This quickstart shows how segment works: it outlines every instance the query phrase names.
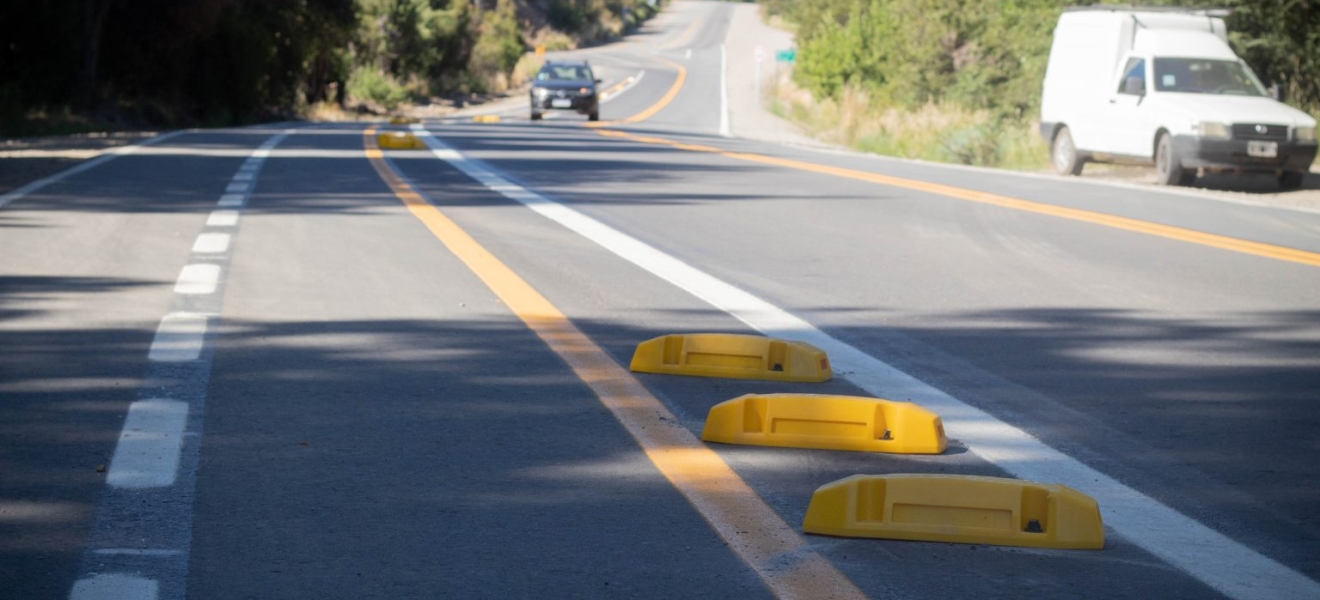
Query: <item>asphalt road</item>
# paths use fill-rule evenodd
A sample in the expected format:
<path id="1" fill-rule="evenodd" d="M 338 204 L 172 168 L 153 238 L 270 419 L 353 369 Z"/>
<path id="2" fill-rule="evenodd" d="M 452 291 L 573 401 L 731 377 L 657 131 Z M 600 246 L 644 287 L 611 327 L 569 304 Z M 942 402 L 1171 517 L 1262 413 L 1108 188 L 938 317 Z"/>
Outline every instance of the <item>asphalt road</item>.
<path id="1" fill-rule="evenodd" d="M 879 598 L 1320 598 L 1320 466 L 1320 214 L 1126 188 L 832 153 L 721 136 L 721 50 L 729 5 L 682 2 L 624 43 L 580 51 L 619 92 L 603 105 L 601 129 L 572 114 L 533 124 L 516 105 L 495 124 L 452 118 L 415 127 L 429 150 L 371 152 L 373 124 L 294 124 L 178 133 L 28 192 L 0 209 L 0 598 L 668 598 L 864 597 Z M 1106 526 L 1106 547 L 1099 552 L 836 538 L 797 534 L 814 488 L 859 472 L 1010 476 L 1068 485 L 1098 498 Z M 927 405 L 944 416 L 951 447 L 940 456 L 905 456 L 693 443 L 710 406 L 747 392 L 866 394 Z M 705 331 L 780 334 L 830 349 L 837 377 L 820 385 L 623 374 L 637 342 L 662 334 Z M 684 475 L 689 457 L 714 457 L 719 469 Z"/>

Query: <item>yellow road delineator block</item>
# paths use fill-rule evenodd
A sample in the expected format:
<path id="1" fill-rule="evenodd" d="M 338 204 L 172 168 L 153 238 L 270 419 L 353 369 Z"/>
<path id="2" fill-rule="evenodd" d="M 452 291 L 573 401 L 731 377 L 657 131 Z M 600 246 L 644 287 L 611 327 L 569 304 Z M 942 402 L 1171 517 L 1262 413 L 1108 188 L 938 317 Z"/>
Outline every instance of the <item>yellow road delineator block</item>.
<path id="1" fill-rule="evenodd" d="M 380 148 L 385 149 L 426 149 L 425 144 L 414 135 L 410 133 L 402 132 L 390 132 L 388 133 L 382 133 L 377 136 L 377 142 Z"/>
<path id="2" fill-rule="evenodd" d="M 705 441 L 733 444 L 911 454 L 940 454 L 946 449 L 947 441 L 940 416 L 913 403 L 861 397 L 807 394 L 749 394 L 720 403 L 710 409 L 700 438 Z"/>
<path id="3" fill-rule="evenodd" d="M 813 494 L 803 525 L 804 532 L 824 535 L 1067 549 L 1099 549 L 1104 547 L 1103 526 L 1097 503 L 1093 498 L 1062 485 L 1033 483 L 1007 478 L 947 475 L 855 475 L 822 486 Z"/>
<path id="4" fill-rule="evenodd" d="M 479 123 L 497 123 L 501 121 L 501 117 L 498 115 L 478 115 L 473 117 L 472 121 Z"/>
<path id="5" fill-rule="evenodd" d="M 674 334 L 647 340 L 637 346 L 629 368 L 633 371 L 664 374 L 800 382 L 822 382 L 832 378 L 832 372 L 825 352 L 805 342 L 783 340 L 758 336 L 734 334 Z"/>
<path id="6" fill-rule="evenodd" d="M 420 123 L 420 119 L 410 117 L 400 116 L 394 116 L 389 119 L 389 123 L 394 125 L 409 124 L 413 124 Z"/>

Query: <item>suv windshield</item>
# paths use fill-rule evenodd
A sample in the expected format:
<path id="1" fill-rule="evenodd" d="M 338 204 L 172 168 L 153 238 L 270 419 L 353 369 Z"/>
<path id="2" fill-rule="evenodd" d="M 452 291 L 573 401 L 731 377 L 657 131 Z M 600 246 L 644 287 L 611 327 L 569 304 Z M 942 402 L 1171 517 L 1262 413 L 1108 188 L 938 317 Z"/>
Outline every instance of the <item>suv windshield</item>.
<path id="1" fill-rule="evenodd" d="M 593 79 L 590 70 L 586 67 L 578 65 L 546 65 L 536 76 L 536 81 L 590 81 Z"/>
<path id="2" fill-rule="evenodd" d="M 1238 61 L 1180 58 L 1155 58 L 1153 62 L 1155 74 L 1155 87 L 1157 91 L 1252 96 L 1266 96 L 1263 87 L 1250 70 Z"/>

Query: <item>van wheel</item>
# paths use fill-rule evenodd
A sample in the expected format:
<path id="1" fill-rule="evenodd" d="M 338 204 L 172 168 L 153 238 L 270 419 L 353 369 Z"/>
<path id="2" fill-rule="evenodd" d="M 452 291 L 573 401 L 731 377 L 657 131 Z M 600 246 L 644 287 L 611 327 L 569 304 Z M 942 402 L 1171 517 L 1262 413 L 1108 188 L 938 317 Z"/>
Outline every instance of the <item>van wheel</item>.
<path id="1" fill-rule="evenodd" d="M 1187 171 L 1183 168 L 1179 157 L 1173 144 L 1172 136 L 1164 132 L 1158 140 L 1155 159 L 1157 176 L 1157 183 L 1161 185 L 1178 186 L 1190 184 Z"/>
<path id="2" fill-rule="evenodd" d="M 1063 126 L 1055 137 L 1051 152 L 1052 161 L 1058 174 L 1076 176 L 1081 174 L 1085 162 L 1079 157 L 1069 130 Z"/>
<path id="3" fill-rule="evenodd" d="M 1305 176 L 1305 172 L 1295 171 L 1285 171 L 1278 176 L 1279 189 L 1290 191 L 1300 189 L 1303 184 Z"/>
<path id="4" fill-rule="evenodd" d="M 530 111 L 530 120 L 537 121 L 542 119 L 542 113 L 534 110 Z"/>
<path id="5" fill-rule="evenodd" d="M 594 110 L 589 113 L 588 117 L 589 121 L 599 121 L 599 114 L 598 110 Z"/>

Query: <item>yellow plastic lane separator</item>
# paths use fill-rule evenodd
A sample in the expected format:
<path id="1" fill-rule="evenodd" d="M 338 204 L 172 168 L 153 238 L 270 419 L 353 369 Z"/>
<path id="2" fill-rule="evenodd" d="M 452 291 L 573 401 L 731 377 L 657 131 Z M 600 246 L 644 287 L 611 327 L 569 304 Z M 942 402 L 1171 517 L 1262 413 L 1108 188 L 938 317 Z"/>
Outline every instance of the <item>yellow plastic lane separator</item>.
<path id="1" fill-rule="evenodd" d="M 472 118 L 473 122 L 482 123 L 497 123 L 501 121 L 501 117 L 499 115 L 495 115 L 477 115 Z"/>
<path id="2" fill-rule="evenodd" d="M 676 71 L 676 78 L 664 95 L 649 107 L 631 116 L 620 120 L 591 122 L 585 123 L 584 126 L 595 129 L 599 128 L 625 124 L 635 124 L 647 120 L 663 109 L 678 95 L 685 83 L 687 71 L 682 65 L 663 59 L 655 58 L 654 60 L 672 68 Z"/>
<path id="3" fill-rule="evenodd" d="M 377 147 L 388 149 L 404 149 L 408 150 L 419 149 L 425 149 L 426 147 L 414 134 L 405 132 L 388 132 L 379 134 L 376 139 Z"/>
<path id="4" fill-rule="evenodd" d="M 701 436 L 702 441 L 732 444 L 908 454 L 940 454 L 947 448 L 947 440 L 940 417 L 935 413 L 913 403 L 861 397 L 807 394 L 749 394 L 720 403 L 710 409 Z"/>
<path id="5" fill-rule="evenodd" d="M 855 475 L 821 486 L 813 495 L 803 525 L 805 532 L 832 536 L 876 538 L 1065 549 L 1101 549 L 1104 545 L 1104 530 L 1097 504 L 1093 498 L 1062 485 L 1040 484 L 1005 478 L 949 475 Z"/>
<path id="6" fill-rule="evenodd" d="M 689 151 L 713 153 L 730 158 L 762 164 L 817 173 L 939 195 L 951 198 L 1087 223 L 1235 252 L 1312 266 L 1320 266 L 1320 253 L 1251 241 L 1086 210 L 1040 203 L 946 185 L 751 153 L 732 152 L 713 147 L 696 145 L 650 136 L 643 136 L 617 130 L 596 130 L 601 135 L 650 144 L 658 144 Z"/>
<path id="7" fill-rule="evenodd" d="M 832 370 L 825 352 L 805 342 L 783 340 L 754 335 L 709 333 L 711 334 L 679 334 L 662 336 L 642 342 L 636 348 L 630 366 L 631 371 L 663 374 L 799 382 L 820 382 L 832 379 Z"/>
<path id="8" fill-rule="evenodd" d="M 407 209 L 506 304 L 509 309 L 575 372 L 637 442 L 650 461 L 692 505 L 728 545 L 761 578 L 777 597 L 786 599 L 836 598 L 841 600 L 866 598 L 856 586 L 809 546 L 804 537 L 780 518 L 721 458 L 678 423 L 678 419 L 635 378 L 573 324 L 557 308 L 402 179 L 384 159 L 383 153 L 374 145 L 373 127 L 364 133 L 365 154 L 377 172 Z"/>

